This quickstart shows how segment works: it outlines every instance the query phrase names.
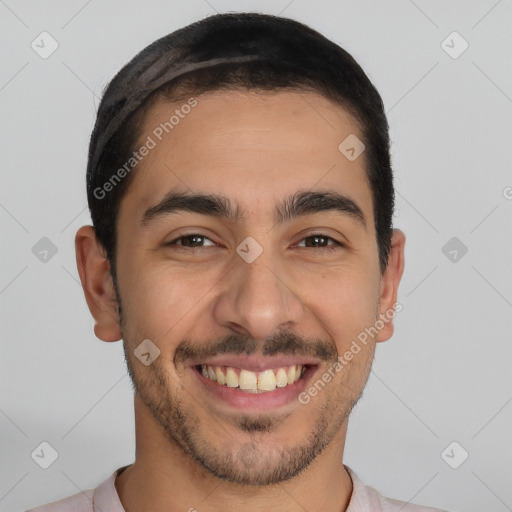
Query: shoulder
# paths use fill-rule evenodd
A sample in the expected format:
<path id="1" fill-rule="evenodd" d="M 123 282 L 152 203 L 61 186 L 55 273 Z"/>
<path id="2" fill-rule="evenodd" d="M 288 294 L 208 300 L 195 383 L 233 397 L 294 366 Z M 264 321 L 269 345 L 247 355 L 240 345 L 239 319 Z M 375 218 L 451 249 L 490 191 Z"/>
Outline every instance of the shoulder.
<path id="1" fill-rule="evenodd" d="M 92 501 L 94 493 L 94 489 L 86 490 L 63 499 L 50 503 L 33 508 L 25 512 L 93 512 Z"/>
<path id="2" fill-rule="evenodd" d="M 411 503 L 385 497 L 381 496 L 382 508 L 382 512 L 444 512 L 448 512 L 447 511 L 435 508 L 425 506 L 417 505 Z"/>
<path id="3" fill-rule="evenodd" d="M 124 512 L 124 511 L 115 487 L 115 480 L 116 476 L 129 466 L 124 466 L 114 471 L 110 476 L 94 489 L 85 490 L 63 499 L 33 508 L 24 512 L 92 512 L 99 510 L 104 512 L 109 511 Z"/>
<path id="4" fill-rule="evenodd" d="M 448 512 L 443 510 L 435 508 L 417 505 L 407 502 L 395 499 L 388 498 L 382 495 L 374 488 L 363 483 L 352 469 L 345 465 L 345 466 L 351 477 L 353 484 L 353 490 L 352 497 L 346 512 L 361 512 L 369 510 L 377 512 Z"/>

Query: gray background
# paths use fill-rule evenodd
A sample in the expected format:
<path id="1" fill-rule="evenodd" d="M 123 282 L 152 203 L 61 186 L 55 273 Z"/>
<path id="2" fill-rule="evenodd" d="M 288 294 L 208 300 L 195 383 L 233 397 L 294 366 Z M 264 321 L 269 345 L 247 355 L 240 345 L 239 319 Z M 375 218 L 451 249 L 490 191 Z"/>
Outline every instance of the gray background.
<path id="1" fill-rule="evenodd" d="M 74 251 L 74 232 L 90 221 L 86 205 L 85 178 L 87 146 L 101 92 L 111 77 L 137 52 L 157 38 L 215 11 L 258 11 L 287 16 L 309 24 L 348 50 L 360 63 L 381 93 L 389 116 L 397 192 L 396 225 L 406 233 L 406 267 L 399 294 L 404 310 L 397 315 L 395 337 L 379 346 L 367 388 L 351 417 L 344 461 L 366 482 L 388 496 L 456 511 L 512 511 L 512 385 L 510 332 L 512 300 L 512 189 L 510 127 L 512 116 L 512 1 L 304 1 L 109 1 L 28 2 L 0 0 L 0 147 L 1 161 L 0 220 L 2 231 L 0 290 L 2 356 L 0 369 L 1 389 L 0 510 L 16 512 L 96 486 L 120 466 L 134 461 L 134 423 L 131 386 L 124 365 L 121 342 L 107 344 L 97 340 L 77 274 Z M 30 456 L 43 440 L 51 444 L 60 456 L 48 469 L 42 469 Z M 60 46 L 49 58 L 43 59 L 30 46 L 43 30 L 49 32 Z M 49 238 L 58 251 L 42 262 L 33 248 L 43 236 Z M 461 40 L 446 38 L 456 30 L 470 45 L 457 59 L 443 49 L 450 45 L 452 54 L 461 50 Z M 449 467 L 461 462 L 464 449 L 470 456 L 456 469 Z M 454 236 L 455 246 L 443 247 Z"/>

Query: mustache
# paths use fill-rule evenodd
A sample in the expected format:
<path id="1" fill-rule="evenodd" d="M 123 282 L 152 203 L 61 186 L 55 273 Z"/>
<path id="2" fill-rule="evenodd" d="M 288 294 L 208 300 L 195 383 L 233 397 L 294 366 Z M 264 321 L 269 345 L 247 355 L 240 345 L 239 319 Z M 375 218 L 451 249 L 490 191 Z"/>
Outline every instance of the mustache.
<path id="1" fill-rule="evenodd" d="M 272 356 L 278 354 L 304 356 L 311 356 L 322 361 L 337 361 L 338 352 L 335 344 L 320 338 L 308 339 L 300 335 L 286 331 L 280 331 L 275 335 L 260 342 L 250 337 L 239 334 L 230 334 L 220 339 L 206 343 L 198 344 L 187 338 L 177 346 L 173 359 L 175 365 L 179 363 L 185 364 L 189 361 L 206 358 L 221 354 L 243 354 L 250 355 L 260 353 L 264 356 Z"/>

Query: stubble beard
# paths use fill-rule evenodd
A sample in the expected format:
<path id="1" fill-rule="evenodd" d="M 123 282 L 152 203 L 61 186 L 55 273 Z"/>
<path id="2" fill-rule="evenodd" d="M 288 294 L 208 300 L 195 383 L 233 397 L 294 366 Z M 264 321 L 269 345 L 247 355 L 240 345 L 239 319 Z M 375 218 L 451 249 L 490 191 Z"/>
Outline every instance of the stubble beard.
<path id="1" fill-rule="evenodd" d="M 165 370 L 155 360 L 148 368 L 145 377 L 139 376 L 133 367 L 138 363 L 127 349 L 124 341 L 125 358 L 134 389 L 162 429 L 170 443 L 178 448 L 202 468 L 212 475 L 222 480 L 236 484 L 254 486 L 268 486 L 289 480 L 299 475 L 321 454 L 346 422 L 352 409 L 362 395 L 363 390 L 354 398 L 350 400 L 345 394 L 351 387 L 340 385 L 337 390 L 328 397 L 320 408 L 314 426 L 306 436 L 304 441 L 290 447 L 274 447 L 272 441 L 272 434 L 280 425 L 286 421 L 286 417 L 262 414 L 258 416 L 240 415 L 236 422 L 236 429 L 247 435 L 248 440 L 237 444 L 229 431 L 225 428 L 226 438 L 222 441 L 230 450 L 222 449 L 208 440 L 208 432 L 203 431 L 213 419 L 206 411 L 202 421 L 195 410 L 200 406 L 191 399 L 189 404 L 184 403 L 183 398 L 190 396 L 182 385 L 171 394 L 172 377 L 168 378 Z M 302 413 L 300 405 L 293 413 L 309 415 L 305 408 Z M 328 389 L 321 392 L 328 393 Z"/>
<path id="2" fill-rule="evenodd" d="M 351 377 L 351 368 L 345 368 L 347 374 L 321 406 L 315 423 L 303 442 L 291 447 L 271 447 L 271 435 L 287 418 L 267 415 L 253 416 L 241 415 L 236 424 L 239 431 L 250 436 L 250 440 L 235 446 L 226 429 L 226 442 L 231 451 L 221 450 L 208 441 L 201 431 L 201 422 L 194 410 L 194 404 L 185 405 L 177 390 L 171 395 L 172 379 L 161 365 L 158 357 L 150 366 L 145 367 L 146 375 L 142 378 L 135 369 L 138 363 L 133 355 L 130 340 L 126 338 L 120 297 L 117 291 L 118 310 L 123 339 L 123 346 L 126 365 L 134 389 L 164 432 L 170 443 L 180 449 L 204 470 L 221 480 L 240 485 L 259 486 L 269 486 L 292 479 L 304 471 L 325 449 L 348 420 L 350 413 L 361 397 L 371 369 L 375 349 L 374 345 L 369 347 L 364 377 L 359 393 L 354 394 L 354 383 Z M 188 393 L 184 386 L 180 384 L 181 395 L 186 397 Z M 351 390 L 353 397 L 346 396 Z M 310 414 L 304 410 L 303 414 Z"/>

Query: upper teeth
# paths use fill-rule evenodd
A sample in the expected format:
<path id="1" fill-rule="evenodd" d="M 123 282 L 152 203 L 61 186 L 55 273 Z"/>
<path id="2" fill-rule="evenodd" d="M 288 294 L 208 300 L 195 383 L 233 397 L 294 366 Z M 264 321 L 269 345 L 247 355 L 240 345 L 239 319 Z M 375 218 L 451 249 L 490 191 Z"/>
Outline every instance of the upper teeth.
<path id="1" fill-rule="evenodd" d="M 272 391 L 277 388 L 284 387 L 297 381 L 301 376 L 304 365 L 294 365 L 282 367 L 274 370 L 270 369 L 264 370 L 260 372 L 254 372 L 244 369 L 237 369 L 232 367 L 220 366 L 201 365 L 201 369 L 203 376 L 219 383 L 219 384 L 234 388 L 238 387 L 242 390 L 258 392 L 256 390 L 265 391 Z"/>

